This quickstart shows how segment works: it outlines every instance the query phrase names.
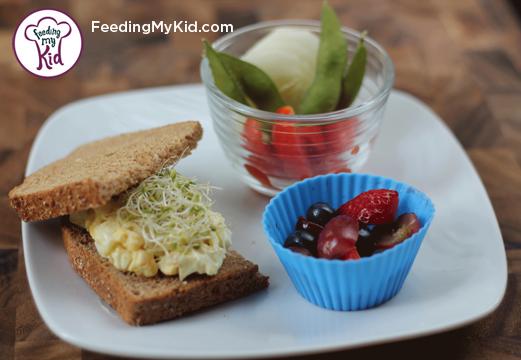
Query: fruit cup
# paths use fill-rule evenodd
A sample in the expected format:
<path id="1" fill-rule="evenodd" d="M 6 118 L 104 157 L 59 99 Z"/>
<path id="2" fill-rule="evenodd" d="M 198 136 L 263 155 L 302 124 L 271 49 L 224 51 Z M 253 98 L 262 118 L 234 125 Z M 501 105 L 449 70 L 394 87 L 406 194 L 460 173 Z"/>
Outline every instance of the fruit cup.
<path id="1" fill-rule="evenodd" d="M 201 76 L 205 86 L 211 115 L 216 133 L 225 154 L 244 182 L 257 191 L 271 196 L 297 181 L 322 174 L 333 173 L 356 172 L 368 159 L 371 147 L 379 131 L 386 102 L 394 81 L 394 70 L 392 62 L 383 48 L 370 38 L 366 37 L 367 61 L 365 76 L 360 92 L 354 104 L 348 108 L 328 113 L 309 115 L 293 115 L 290 109 L 282 108 L 276 113 L 264 111 L 244 105 L 224 95 L 215 85 L 207 60 L 204 58 L 201 64 Z M 264 22 L 242 28 L 219 39 L 212 45 L 216 50 L 230 53 L 239 57 L 259 39 L 276 28 L 289 26 L 319 33 L 321 24 L 317 21 L 287 20 Z M 343 27 L 343 33 L 348 43 L 348 51 L 351 56 L 359 42 L 361 34 Z"/>
<path id="2" fill-rule="evenodd" d="M 306 299 L 316 305 L 328 309 L 346 311 L 367 309 L 383 303 L 394 297 L 401 289 L 411 268 L 417 253 L 433 218 L 435 210 L 431 201 L 425 194 L 406 184 L 382 177 L 362 174 L 329 174 L 307 179 L 286 188 L 272 199 L 264 211 L 263 220 L 264 230 L 274 250 L 298 292 Z M 332 260 L 305 256 L 283 247 L 285 239 L 293 231 L 297 217 L 304 215 L 309 205 L 322 201 L 326 202 L 337 208 L 343 203 L 363 192 L 372 189 L 385 189 L 396 190 L 399 194 L 398 214 L 414 212 L 421 223 L 419 231 L 392 248 L 365 258 L 353 260 Z"/>

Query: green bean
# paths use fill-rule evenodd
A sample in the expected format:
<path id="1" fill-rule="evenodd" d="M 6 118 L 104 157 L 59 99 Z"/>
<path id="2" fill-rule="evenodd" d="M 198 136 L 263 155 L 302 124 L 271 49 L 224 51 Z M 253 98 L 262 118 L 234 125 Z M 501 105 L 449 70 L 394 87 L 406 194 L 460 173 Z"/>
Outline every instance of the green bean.
<path id="1" fill-rule="evenodd" d="M 358 94 L 362 84 L 365 73 L 367 58 L 367 52 L 364 43 L 364 39 L 365 33 L 363 33 L 351 62 L 348 67 L 347 71 L 342 84 L 342 94 L 338 106 L 339 109 L 346 108 L 352 104 Z"/>
<path id="2" fill-rule="evenodd" d="M 263 70 L 252 64 L 244 61 L 226 53 L 220 52 L 218 54 L 219 58 L 226 68 L 235 75 L 248 97 L 259 109 L 274 112 L 285 104 L 276 86 L 272 80 Z"/>
<path id="3" fill-rule="evenodd" d="M 341 25 L 333 9 L 325 1 L 322 8 L 321 21 L 321 30 L 315 77 L 310 87 L 307 91 L 298 109 L 297 113 L 302 114 L 312 114 L 328 112 L 334 110 L 340 97 L 341 92 L 342 78 L 345 70 L 347 59 L 347 44 L 341 30 Z"/>
<path id="4" fill-rule="evenodd" d="M 208 60 L 212 73 L 215 85 L 227 96 L 243 104 L 248 105 L 248 102 L 245 94 L 239 82 L 235 77 L 222 62 L 218 54 L 206 40 L 203 40 L 205 54 Z"/>

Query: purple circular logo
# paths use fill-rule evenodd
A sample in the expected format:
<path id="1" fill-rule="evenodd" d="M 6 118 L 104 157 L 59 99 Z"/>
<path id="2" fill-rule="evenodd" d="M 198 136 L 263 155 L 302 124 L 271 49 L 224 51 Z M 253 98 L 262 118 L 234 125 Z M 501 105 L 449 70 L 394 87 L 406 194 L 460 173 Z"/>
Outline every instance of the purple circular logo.
<path id="1" fill-rule="evenodd" d="M 29 15 L 21 22 L 16 31 L 13 38 L 13 46 L 15 54 L 20 64 L 28 71 L 36 76 L 45 77 L 55 77 L 63 74 L 72 68 L 78 60 L 82 50 L 82 37 L 79 28 L 73 19 L 66 14 L 56 10 L 46 9 L 34 12 Z"/>

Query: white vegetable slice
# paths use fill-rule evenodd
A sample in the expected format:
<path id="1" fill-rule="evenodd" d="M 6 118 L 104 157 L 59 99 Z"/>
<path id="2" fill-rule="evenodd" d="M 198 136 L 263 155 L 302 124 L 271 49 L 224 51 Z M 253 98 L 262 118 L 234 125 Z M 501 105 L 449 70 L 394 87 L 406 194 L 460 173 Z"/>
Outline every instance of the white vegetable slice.
<path id="1" fill-rule="evenodd" d="M 259 67 L 269 75 L 276 85 L 281 95 L 285 102 L 294 107 L 298 106 L 304 94 L 310 86 L 315 74 L 316 61 L 319 43 L 319 39 L 317 35 L 309 31 L 301 29 L 288 27 L 281 27 L 271 32 L 250 48 L 242 57 L 242 59 Z"/>

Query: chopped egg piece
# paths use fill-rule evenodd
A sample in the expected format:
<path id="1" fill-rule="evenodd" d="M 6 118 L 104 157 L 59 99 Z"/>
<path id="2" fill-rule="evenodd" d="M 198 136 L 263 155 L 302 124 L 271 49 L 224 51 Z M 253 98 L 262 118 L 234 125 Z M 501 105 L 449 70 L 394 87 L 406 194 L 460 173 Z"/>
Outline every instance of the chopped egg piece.
<path id="1" fill-rule="evenodd" d="M 166 275 L 178 275 L 182 280 L 193 273 L 215 275 L 221 267 L 231 242 L 231 234 L 222 215 L 212 210 L 208 186 L 200 185 L 171 169 L 164 169 L 158 174 L 147 179 L 120 199 L 112 201 L 102 207 L 73 214 L 69 217 L 71 222 L 86 229 L 94 240 L 97 252 L 119 270 L 130 272 L 147 277 L 155 276 L 159 271 Z"/>

